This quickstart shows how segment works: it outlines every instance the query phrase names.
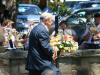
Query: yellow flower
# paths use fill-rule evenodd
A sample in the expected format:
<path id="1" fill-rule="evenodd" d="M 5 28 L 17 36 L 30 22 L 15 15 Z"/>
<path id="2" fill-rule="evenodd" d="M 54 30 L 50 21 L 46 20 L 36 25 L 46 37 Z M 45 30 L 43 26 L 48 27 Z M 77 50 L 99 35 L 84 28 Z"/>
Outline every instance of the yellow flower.
<path id="1" fill-rule="evenodd" d="M 68 47 L 64 47 L 64 50 L 68 50 Z"/>
<path id="2" fill-rule="evenodd" d="M 69 49 L 74 50 L 74 48 L 72 47 Z"/>

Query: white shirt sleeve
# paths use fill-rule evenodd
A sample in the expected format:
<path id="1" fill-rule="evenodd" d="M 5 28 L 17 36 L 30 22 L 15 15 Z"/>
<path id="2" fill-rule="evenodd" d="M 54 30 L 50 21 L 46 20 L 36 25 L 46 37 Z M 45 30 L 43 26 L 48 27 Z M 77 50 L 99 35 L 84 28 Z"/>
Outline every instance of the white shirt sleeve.
<path id="1" fill-rule="evenodd" d="M 99 31 L 100 31 L 100 24 L 97 26 Z"/>

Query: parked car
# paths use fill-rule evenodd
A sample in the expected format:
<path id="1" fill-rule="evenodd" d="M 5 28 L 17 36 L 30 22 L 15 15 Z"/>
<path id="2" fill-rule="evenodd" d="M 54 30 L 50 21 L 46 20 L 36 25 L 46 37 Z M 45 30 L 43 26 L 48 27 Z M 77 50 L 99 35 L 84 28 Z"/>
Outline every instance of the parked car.
<path id="1" fill-rule="evenodd" d="M 34 21 L 34 25 L 35 24 L 39 23 L 40 19 L 40 15 L 42 12 L 40 8 L 36 5 L 30 4 L 19 4 L 18 9 L 17 22 L 17 29 L 18 31 L 22 31 L 22 30 L 27 28 L 28 26 L 29 25 L 30 25 L 29 21 L 31 20 Z"/>
<path id="2" fill-rule="evenodd" d="M 77 4 L 68 11 L 72 11 L 71 12 L 77 9 L 80 9 L 93 7 L 100 7 L 100 1 L 84 1 L 86 2 L 81 2 Z"/>
<path id="3" fill-rule="evenodd" d="M 66 2 L 65 2 L 68 9 L 69 10 L 76 5 L 81 2 L 85 2 L 90 0 L 66 0 Z"/>
<path id="4" fill-rule="evenodd" d="M 94 22 L 94 14 L 99 13 L 100 13 L 100 7 L 93 7 L 95 8 L 90 8 L 78 9 L 78 10 L 73 12 L 72 14 L 73 15 L 67 16 L 62 20 L 66 21 L 67 26 L 70 28 L 71 28 L 76 31 L 78 38 L 79 38 L 78 41 L 80 43 L 82 39 L 82 35 L 83 35 L 86 29 L 88 23 L 89 23 L 88 19 L 90 18 L 88 17 L 91 17 L 93 22 Z M 51 30 L 55 29 L 54 28 L 53 26 Z"/>
<path id="5" fill-rule="evenodd" d="M 47 12 L 52 13 L 53 12 L 51 8 L 47 7 L 43 9 L 43 12 Z"/>

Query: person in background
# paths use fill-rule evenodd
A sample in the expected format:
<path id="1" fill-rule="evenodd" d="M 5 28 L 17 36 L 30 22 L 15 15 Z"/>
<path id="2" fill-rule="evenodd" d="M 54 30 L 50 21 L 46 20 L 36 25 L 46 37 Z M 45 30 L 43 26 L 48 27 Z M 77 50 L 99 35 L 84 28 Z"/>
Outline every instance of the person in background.
<path id="1" fill-rule="evenodd" d="M 12 24 L 15 23 L 11 20 L 8 19 L 4 21 L 2 25 L 3 30 L 5 39 L 5 43 L 4 41 L 2 45 L 4 46 L 8 46 L 8 44 L 9 40 L 8 42 L 9 36 L 10 32 L 11 34 L 12 28 Z"/>
<path id="2" fill-rule="evenodd" d="M 95 24 L 90 24 L 90 27 L 87 27 L 86 31 L 85 32 L 82 37 L 83 37 L 84 41 L 80 46 L 80 49 L 99 49 L 100 47 L 100 14 L 95 14 L 94 16 Z M 96 25 L 93 27 L 97 27 L 97 29 L 98 29 L 96 33 L 93 33 L 89 30 L 92 25 Z"/>
<path id="3" fill-rule="evenodd" d="M 14 23 L 12 20 L 8 19 L 6 19 L 2 24 L 3 27 L 12 28 L 12 24 Z"/>
<path id="4" fill-rule="evenodd" d="M 24 44 L 24 50 L 28 50 L 29 48 L 29 35 L 31 31 L 36 25 L 34 24 L 34 20 L 30 19 L 32 20 L 28 20 L 28 23 L 31 25 L 28 26 L 28 30 L 27 30 L 25 35 L 25 32 L 21 40 L 21 43 Z"/>
<path id="5" fill-rule="evenodd" d="M 17 32 L 15 28 L 13 28 L 10 33 L 11 35 L 12 47 L 13 48 L 17 47 L 16 46 L 16 34 L 17 36 L 16 32 Z"/>
<path id="6" fill-rule="evenodd" d="M 76 32 L 72 29 L 67 26 L 66 21 L 61 21 L 59 25 L 58 32 L 59 33 L 63 33 L 63 35 L 71 35 L 76 42 L 78 38 Z M 53 36 L 55 34 L 55 30 L 52 34 Z"/>
<path id="7" fill-rule="evenodd" d="M 5 40 L 4 35 L 4 33 L 2 27 L 0 25 L 0 53 L 5 52 L 5 49 L 2 45 Z M 1 74 L 1 73 L 0 72 L 0 74 Z"/>
<path id="8" fill-rule="evenodd" d="M 49 13 L 44 12 L 44 13 L 41 14 L 40 19 L 40 23 L 32 29 L 32 30 L 29 37 L 29 47 L 27 59 L 26 68 L 29 72 L 29 75 L 41 75 L 41 73 L 45 70 L 49 69 L 54 71 L 57 72 L 57 75 L 61 75 L 61 73 L 58 69 L 52 62 L 52 61 L 56 59 L 56 51 L 52 50 L 54 49 L 50 47 L 50 43 L 49 32 L 48 32 L 50 27 L 52 26 L 53 22 L 53 16 Z"/>

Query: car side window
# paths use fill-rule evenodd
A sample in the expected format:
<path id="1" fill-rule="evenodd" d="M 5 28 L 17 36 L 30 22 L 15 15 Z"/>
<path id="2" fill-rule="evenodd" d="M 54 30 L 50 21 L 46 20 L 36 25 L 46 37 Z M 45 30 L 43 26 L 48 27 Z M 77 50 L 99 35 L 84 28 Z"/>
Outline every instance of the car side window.
<path id="1" fill-rule="evenodd" d="M 77 25 L 84 23 L 82 24 L 86 23 L 87 19 L 86 18 L 86 12 L 84 11 L 80 12 L 78 12 L 74 15 L 68 18 L 67 23 L 72 24 L 70 23 L 74 24 L 78 24 Z"/>
<path id="2" fill-rule="evenodd" d="M 70 17 L 69 17 L 67 21 L 68 25 L 71 24 L 69 25 L 74 24 L 79 24 L 78 19 L 77 17 L 72 16 Z"/>

